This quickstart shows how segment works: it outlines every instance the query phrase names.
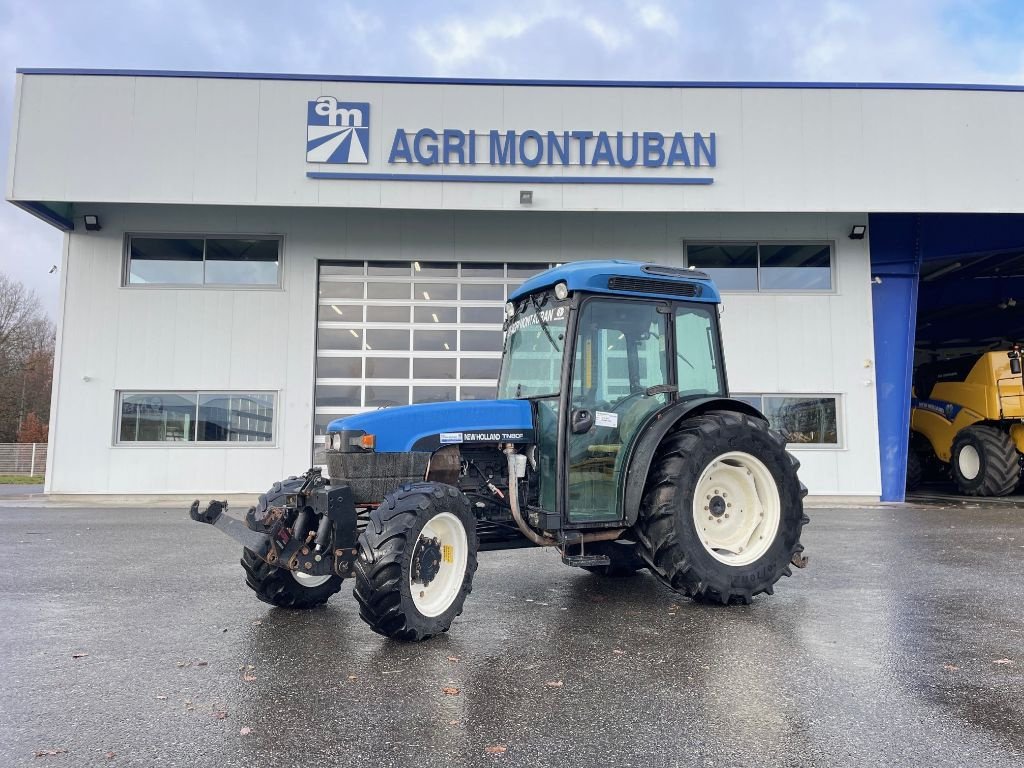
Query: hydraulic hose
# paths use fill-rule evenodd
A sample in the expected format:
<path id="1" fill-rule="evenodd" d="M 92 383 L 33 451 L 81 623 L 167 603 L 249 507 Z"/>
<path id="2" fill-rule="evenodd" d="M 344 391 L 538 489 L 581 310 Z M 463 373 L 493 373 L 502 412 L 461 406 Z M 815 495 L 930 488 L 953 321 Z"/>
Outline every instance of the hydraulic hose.
<path id="1" fill-rule="evenodd" d="M 539 546 L 555 546 L 559 543 L 557 539 L 540 533 L 531 528 L 523 518 L 519 505 L 518 478 L 516 474 L 515 458 L 518 454 L 514 444 L 506 444 L 504 451 L 507 457 L 509 489 L 509 503 L 513 518 L 522 534 L 528 539 Z M 626 529 L 609 529 L 609 530 L 586 534 L 573 543 L 586 543 L 618 539 Z"/>

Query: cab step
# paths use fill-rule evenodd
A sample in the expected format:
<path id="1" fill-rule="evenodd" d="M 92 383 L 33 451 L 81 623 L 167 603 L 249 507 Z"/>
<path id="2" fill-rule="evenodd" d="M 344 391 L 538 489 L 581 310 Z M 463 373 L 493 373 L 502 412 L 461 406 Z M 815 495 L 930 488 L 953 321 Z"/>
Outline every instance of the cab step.
<path id="1" fill-rule="evenodd" d="M 596 567 L 610 565 L 610 559 L 607 555 L 595 554 L 568 555 L 562 554 L 562 562 L 567 565 L 573 567 Z"/>

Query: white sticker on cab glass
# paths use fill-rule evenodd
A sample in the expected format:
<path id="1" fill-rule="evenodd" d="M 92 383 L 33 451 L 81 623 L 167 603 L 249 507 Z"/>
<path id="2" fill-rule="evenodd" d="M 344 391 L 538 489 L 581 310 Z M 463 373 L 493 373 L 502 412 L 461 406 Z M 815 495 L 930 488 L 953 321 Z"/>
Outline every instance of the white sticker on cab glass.
<path id="1" fill-rule="evenodd" d="M 595 415 L 595 425 L 599 427 L 617 427 L 618 421 L 618 414 L 610 412 L 597 411 Z"/>

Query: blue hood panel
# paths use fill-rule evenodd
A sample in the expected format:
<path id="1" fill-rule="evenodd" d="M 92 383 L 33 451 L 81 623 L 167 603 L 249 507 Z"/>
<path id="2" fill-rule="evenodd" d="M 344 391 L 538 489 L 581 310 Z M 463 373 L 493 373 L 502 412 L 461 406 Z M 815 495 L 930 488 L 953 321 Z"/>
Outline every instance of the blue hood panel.
<path id="1" fill-rule="evenodd" d="M 376 435 L 376 452 L 434 451 L 443 444 L 496 442 L 535 443 L 530 402 L 526 400 L 496 400 L 492 401 L 469 401 L 421 404 L 383 409 L 338 419 L 328 424 L 328 433 L 353 429 Z"/>

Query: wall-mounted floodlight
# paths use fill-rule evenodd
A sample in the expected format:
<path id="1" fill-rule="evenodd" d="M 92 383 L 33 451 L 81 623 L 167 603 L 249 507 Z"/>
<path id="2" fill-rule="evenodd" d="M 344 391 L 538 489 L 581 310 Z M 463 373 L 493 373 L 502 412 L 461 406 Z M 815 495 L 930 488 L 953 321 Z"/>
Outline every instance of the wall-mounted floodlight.
<path id="1" fill-rule="evenodd" d="M 101 226 L 97 215 L 84 215 L 83 218 L 85 229 L 88 231 L 100 231 Z"/>
<path id="2" fill-rule="evenodd" d="M 866 225 L 861 224 L 853 225 L 848 237 L 853 240 L 860 240 L 864 239 L 866 232 Z"/>
<path id="3" fill-rule="evenodd" d="M 533 194 L 532 190 L 520 190 L 520 205 L 532 205 L 533 199 Z"/>

